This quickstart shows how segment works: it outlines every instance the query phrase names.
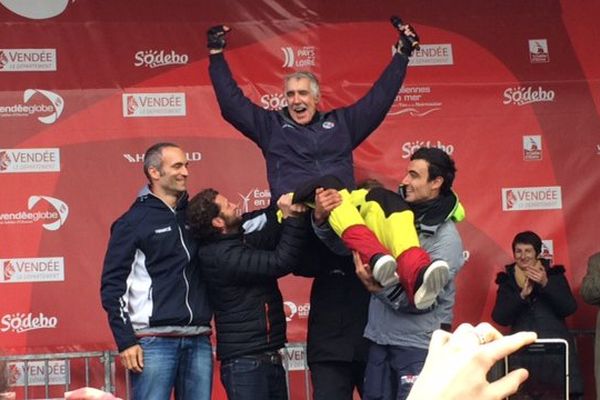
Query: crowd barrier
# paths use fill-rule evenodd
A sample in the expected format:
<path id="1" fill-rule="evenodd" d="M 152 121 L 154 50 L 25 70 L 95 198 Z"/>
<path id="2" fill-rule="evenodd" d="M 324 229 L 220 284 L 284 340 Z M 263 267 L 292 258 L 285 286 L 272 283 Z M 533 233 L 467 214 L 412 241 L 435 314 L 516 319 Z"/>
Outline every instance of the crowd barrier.
<path id="1" fill-rule="evenodd" d="M 94 387 L 112 393 L 125 400 L 130 400 L 129 374 L 118 361 L 118 353 L 114 351 L 97 351 L 95 352 L 80 352 L 0 356 L 0 361 L 6 361 L 12 388 L 16 393 L 16 399 L 32 400 L 49 399 L 63 399 L 64 392 L 82 387 Z M 286 371 L 289 400 L 309 400 L 311 391 L 310 377 L 306 360 L 306 343 L 288 343 L 282 353 L 283 365 Z M 575 335 L 579 354 L 579 358 L 588 381 L 593 379 L 593 346 L 591 342 L 595 334 L 594 330 L 570 330 Z M 221 387 L 213 389 L 213 399 L 226 399 L 226 397 Z M 593 399 L 593 380 L 586 384 L 586 399 Z M 214 363 L 217 372 L 218 363 Z"/>
<path id="2" fill-rule="evenodd" d="M 12 391 L 16 392 L 16 398 L 25 400 L 54 399 L 63 399 L 64 392 L 83 387 L 94 387 L 112 393 L 125 400 L 130 400 L 129 379 L 129 374 L 118 361 L 118 353 L 114 351 L 97 351 L 93 352 L 80 352 L 16 355 L 8 355 L 0 356 L 0 361 L 6 361 Z M 310 382 L 305 354 L 305 343 L 288 343 L 285 349 L 281 351 L 288 384 L 288 398 L 309 400 Z M 291 386 L 290 373 L 302 372 L 301 377 L 295 376 L 293 387 L 295 391 L 294 396 L 290 391 Z M 303 394 L 296 393 L 301 389 Z"/>

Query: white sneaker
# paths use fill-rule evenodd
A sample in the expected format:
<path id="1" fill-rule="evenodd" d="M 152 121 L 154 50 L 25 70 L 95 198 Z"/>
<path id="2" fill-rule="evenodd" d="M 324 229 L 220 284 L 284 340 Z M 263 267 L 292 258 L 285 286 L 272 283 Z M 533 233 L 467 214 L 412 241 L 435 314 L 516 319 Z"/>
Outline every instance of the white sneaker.
<path id="1" fill-rule="evenodd" d="M 447 263 L 443 260 L 435 260 L 426 268 L 423 277 L 423 281 L 416 291 L 415 290 L 414 299 L 415 307 L 420 310 L 429 308 L 435 301 L 438 295 L 449 280 L 449 268 Z"/>
<path id="2" fill-rule="evenodd" d="M 372 266 L 372 270 L 374 279 L 378 282 L 384 287 L 388 287 L 399 283 L 399 279 L 396 271 L 397 267 L 397 263 L 395 259 L 390 255 L 386 254 L 380 254 L 373 257 L 374 264 Z"/>

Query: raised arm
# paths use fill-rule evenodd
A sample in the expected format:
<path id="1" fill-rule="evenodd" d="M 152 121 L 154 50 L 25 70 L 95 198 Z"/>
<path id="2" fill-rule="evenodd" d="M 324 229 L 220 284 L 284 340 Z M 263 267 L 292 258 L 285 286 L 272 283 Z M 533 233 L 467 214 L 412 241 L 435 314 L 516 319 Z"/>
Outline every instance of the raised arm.
<path id="1" fill-rule="evenodd" d="M 392 105 L 404 80 L 408 63 L 413 50 L 413 46 L 409 38 L 419 39 L 411 25 L 402 25 L 398 27 L 399 33 L 399 39 L 396 45 L 397 51 L 389 64 L 365 96 L 352 105 L 341 109 L 341 115 L 346 119 L 348 126 L 353 128 L 351 132 L 353 147 L 356 147 L 372 133 L 382 122 Z"/>
<path id="2" fill-rule="evenodd" d="M 233 240 L 227 245 L 208 246 L 200 251 L 200 257 L 205 273 L 212 280 L 231 283 L 259 282 L 269 278 L 279 278 L 291 272 L 298 267 L 302 257 L 308 232 L 308 223 L 304 212 L 288 210 L 304 207 L 300 205 L 291 205 L 291 197 L 288 205 L 277 204 L 282 208 L 284 217 L 281 237 L 274 250 L 265 250 L 252 247 L 238 240 Z"/>
<path id="3" fill-rule="evenodd" d="M 256 105 L 246 97 L 234 79 L 228 64 L 225 59 L 223 52 L 226 45 L 225 36 L 231 29 L 223 24 L 212 28 L 207 33 L 207 46 L 209 50 L 209 73 L 211 80 L 223 118 L 260 147 L 267 141 L 271 131 L 268 116 L 270 112 Z"/>

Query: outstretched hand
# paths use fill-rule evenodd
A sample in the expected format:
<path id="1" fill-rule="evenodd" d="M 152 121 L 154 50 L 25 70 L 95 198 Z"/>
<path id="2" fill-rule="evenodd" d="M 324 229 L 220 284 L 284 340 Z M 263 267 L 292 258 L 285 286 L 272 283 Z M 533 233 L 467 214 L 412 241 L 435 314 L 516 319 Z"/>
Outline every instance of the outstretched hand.
<path id="1" fill-rule="evenodd" d="M 461 324 L 453 334 L 440 330 L 434 331 L 429 348 L 429 352 L 422 370 L 410 393 L 408 400 L 501 400 L 516 392 L 520 384 L 526 380 L 528 376 L 527 370 L 521 368 L 510 372 L 499 380 L 490 383 L 487 379 L 487 373 L 497 361 L 514 352 L 523 346 L 534 342 L 537 336 L 534 332 L 520 332 L 512 335 L 504 336 L 488 323 L 481 323 L 474 327 L 469 324 Z"/>
<path id="2" fill-rule="evenodd" d="M 209 50 L 210 54 L 216 54 L 222 52 L 226 45 L 225 34 L 231 30 L 228 26 L 224 25 L 218 25 L 210 28 L 207 32 L 207 46 Z"/>

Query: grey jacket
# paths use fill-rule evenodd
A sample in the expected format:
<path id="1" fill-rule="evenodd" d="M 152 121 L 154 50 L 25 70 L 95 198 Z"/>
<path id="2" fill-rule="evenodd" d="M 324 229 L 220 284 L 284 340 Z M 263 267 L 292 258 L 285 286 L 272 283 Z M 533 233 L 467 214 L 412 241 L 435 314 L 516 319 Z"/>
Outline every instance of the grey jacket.
<path id="1" fill-rule="evenodd" d="M 449 219 L 433 229 L 433 235 L 421 232 L 419 236 L 421 247 L 427 251 L 432 259 L 443 259 L 448 263 L 450 270 L 450 280 L 438 297 L 438 305 L 425 312 L 414 309 L 409 306 L 404 292 L 394 301 L 390 301 L 390 297 L 394 298 L 395 287 L 389 288 L 372 296 L 369 307 L 368 322 L 365 331 L 365 337 L 380 345 L 389 345 L 427 349 L 434 330 L 440 328 L 441 323 L 451 323 L 453 316 L 453 307 L 455 299 L 455 287 L 454 278 L 464 264 L 463 244 L 454 222 Z"/>

